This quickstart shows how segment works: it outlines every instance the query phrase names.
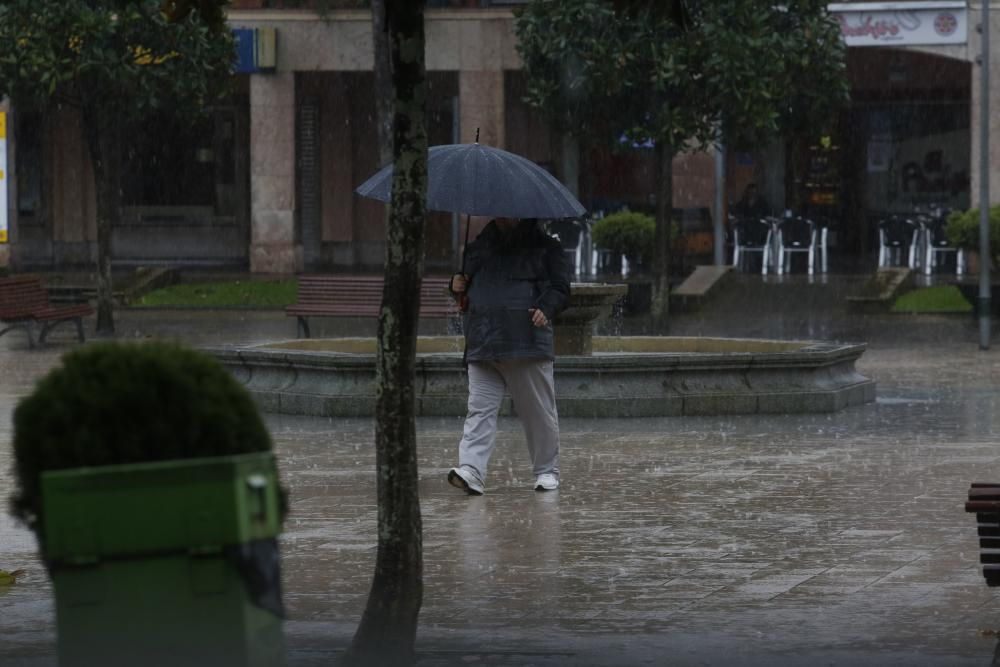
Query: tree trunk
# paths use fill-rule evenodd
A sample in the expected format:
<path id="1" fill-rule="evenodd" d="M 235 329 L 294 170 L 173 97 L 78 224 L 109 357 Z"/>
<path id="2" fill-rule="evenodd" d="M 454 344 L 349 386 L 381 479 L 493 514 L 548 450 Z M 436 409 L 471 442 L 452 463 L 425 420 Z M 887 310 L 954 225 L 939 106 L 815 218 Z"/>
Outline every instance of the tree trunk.
<path id="1" fill-rule="evenodd" d="M 672 164 L 675 153 L 674 148 L 658 141 L 656 149 L 657 163 L 656 219 L 655 242 L 653 261 L 653 296 L 651 306 L 651 311 L 654 321 L 659 325 L 665 325 L 669 307 L 669 284 L 671 263 L 672 172 Z"/>
<path id="2" fill-rule="evenodd" d="M 564 132 L 562 136 L 562 149 L 561 153 L 562 165 L 563 184 L 575 197 L 579 198 L 580 154 L 580 140 L 569 132 Z"/>
<path id="3" fill-rule="evenodd" d="M 379 157 L 379 165 L 384 166 L 393 160 L 393 137 L 392 133 L 393 117 L 392 101 L 393 97 L 391 59 L 385 13 L 385 0 L 371 0 L 373 36 L 374 74 L 374 87 Z"/>
<path id="4" fill-rule="evenodd" d="M 101 336 L 110 336 L 114 335 L 113 292 L 111 266 L 111 244 L 112 230 L 120 224 L 121 210 L 121 122 L 85 109 L 83 113 L 89 150 L 95 174 L 97 231 L 96 283 L 97 291 L 97 314 L 96 333 Z"/>
<path id="5" fill-rule="evenodd" d="M 387 229 L 385 285 L 378 327 L 376 394 L 376 449 L 378 517 L 378 545 L 374 577 L 363 618 L 343 661 L 350 665 L 412 665 L 418 616 L 422 600 L 422 525 L 419 504 L 416 452 L 414 384 L 420 287 L 423 270 L 427 167 L 427 138 L 425 124 L 425 84 L 423 3 L 400 0 L 386 0 L 385 7 L 391 55 L 394 96 L 393 138 L 394 170 L 390 216 Z"/>

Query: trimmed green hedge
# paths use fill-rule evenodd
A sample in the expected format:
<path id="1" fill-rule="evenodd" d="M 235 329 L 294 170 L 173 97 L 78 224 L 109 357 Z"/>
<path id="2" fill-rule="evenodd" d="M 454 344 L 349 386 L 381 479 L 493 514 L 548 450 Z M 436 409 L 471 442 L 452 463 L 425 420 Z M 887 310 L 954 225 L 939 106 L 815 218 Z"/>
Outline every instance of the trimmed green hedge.
<path id="1" fill-rule="evenodd" d="M 21 400 L 14 411 L 14 466 L 18 487 L 11 499 L 11 512 L 41 536 L 42 510 L 40 491 L 41 473 L 52 470 L 270 451 L 271 438 L 249 393 L 212 357 L 177 344 L 156 343 L 94 343 L 65 355 L 62 366 L 52 371 L 38 383 L 33 393 Z"/>
<path id="2" fill-rule="evenodd" d="M 976 208 L 964 212 L 958 211 L 953 212 L 949 215 L 946 225 L 946 234 L 949 242 L 957 247 L 976 251 L 980 251 L 979 243 L 980 209 Z M 990 238 L 990 255 L 996 264 L 1000 259 L 1000 205 L 990 207 L 989 216 Z"/>
<path id="3" fill-rule="evenodd" d="M 597 247 L 623 255 L 633 264 L 642 264 L 643 261 L 651 259 L 655 237 L 655 219 L 648 215 L 625 209 L 606 216 L 594 223 L 592 230 L 592 238 Z"/>

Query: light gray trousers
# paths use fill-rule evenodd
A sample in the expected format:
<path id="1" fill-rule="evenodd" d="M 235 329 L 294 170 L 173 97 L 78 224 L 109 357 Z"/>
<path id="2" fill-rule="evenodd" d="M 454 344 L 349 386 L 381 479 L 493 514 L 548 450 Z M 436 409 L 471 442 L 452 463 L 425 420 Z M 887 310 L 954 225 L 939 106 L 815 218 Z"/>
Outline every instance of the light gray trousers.
<path id="1" fill-rule="evenodd" d="M 535 476 L 548 473 L 558 476 L 559 440 L 558 416 L 556 406 L 552 361 L 533 359 L 510 359 L 484 362 L 470 362 L 468 366 L 469 392 L 468 409 L 463 436 L 459 448 L 459 466 L 470 469 L 481 481 L 485 480 L 487 467 L 495 446 L 498 412 L 505 394 L 509 390 L 515 411 L 521 419 Z"/>

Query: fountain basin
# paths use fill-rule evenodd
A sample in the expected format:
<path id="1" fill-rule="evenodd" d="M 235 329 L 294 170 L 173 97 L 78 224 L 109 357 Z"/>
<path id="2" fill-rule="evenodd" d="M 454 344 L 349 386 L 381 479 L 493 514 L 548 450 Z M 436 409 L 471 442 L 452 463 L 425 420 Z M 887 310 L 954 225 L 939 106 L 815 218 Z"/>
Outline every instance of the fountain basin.
<path id="1" fill-rule="evenodd" d="M 832 412 L 875 400 L 875 382 L 857 372 L 854 364 L 867 347 L 863 344 L 745 339 L 665 337 L 594 337 L 592 355 L 561 356 L 554 362 L 558 411 L 563 417 L 652 417 L 661 416 Z M 293 340 L 250 347 L 225 347 L 209 349 L 250 391 L 263 410 L 283 414 L 323 416 L 373 416 L 375 404 L 375 341 L 371 338 Z M 416 414 L 426 416 L 465 416 L 468 382 L 462 362 L 462 337 L 440 336 L 417 339 Z M 513 413 L 506 399 L 501 414 Z"/>

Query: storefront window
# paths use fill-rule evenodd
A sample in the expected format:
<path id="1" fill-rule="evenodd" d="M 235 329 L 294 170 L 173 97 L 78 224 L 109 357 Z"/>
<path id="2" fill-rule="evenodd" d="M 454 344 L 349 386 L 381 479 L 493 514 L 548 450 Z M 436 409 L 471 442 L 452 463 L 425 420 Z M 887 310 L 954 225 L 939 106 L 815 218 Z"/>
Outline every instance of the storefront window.
<path id="1" fill-rule="evenodd" d="M 21 112 L 16 115 L 16 129 L 15 134 L 17 142 L 16 151 L 17 207 L 19 217 L 23 223 L 29 223 L 37 219 L 40 212 L 42 193 L 42 114 L 35 112 Z"/>
<path id="2" fill-rule="evenodd" d="M 178 119 L 166 114 L 155 115 L 144 124 L 143 131 L 135 133 L 128 141 L 123 174 L 123 205 L 131 207 L 197 207 L 209 209 L 216 215 L 233 215 L 234 201 L 227 194 L 235 180 L 235 113 L 227 110 L 220 110 L 200 119 Z"/>
<path id="3" fill-rule="evenodd" d="M 866 177 L 867 208 L 874 211 L 910 212 L 917 207 L 932 205 L 956 209 L 968 208 L 970 149 L 969 104 L 963 101 L 925 102 L 912 101 L 905 104 L 873 104 L 866 109 L 868 127 Z"/>

